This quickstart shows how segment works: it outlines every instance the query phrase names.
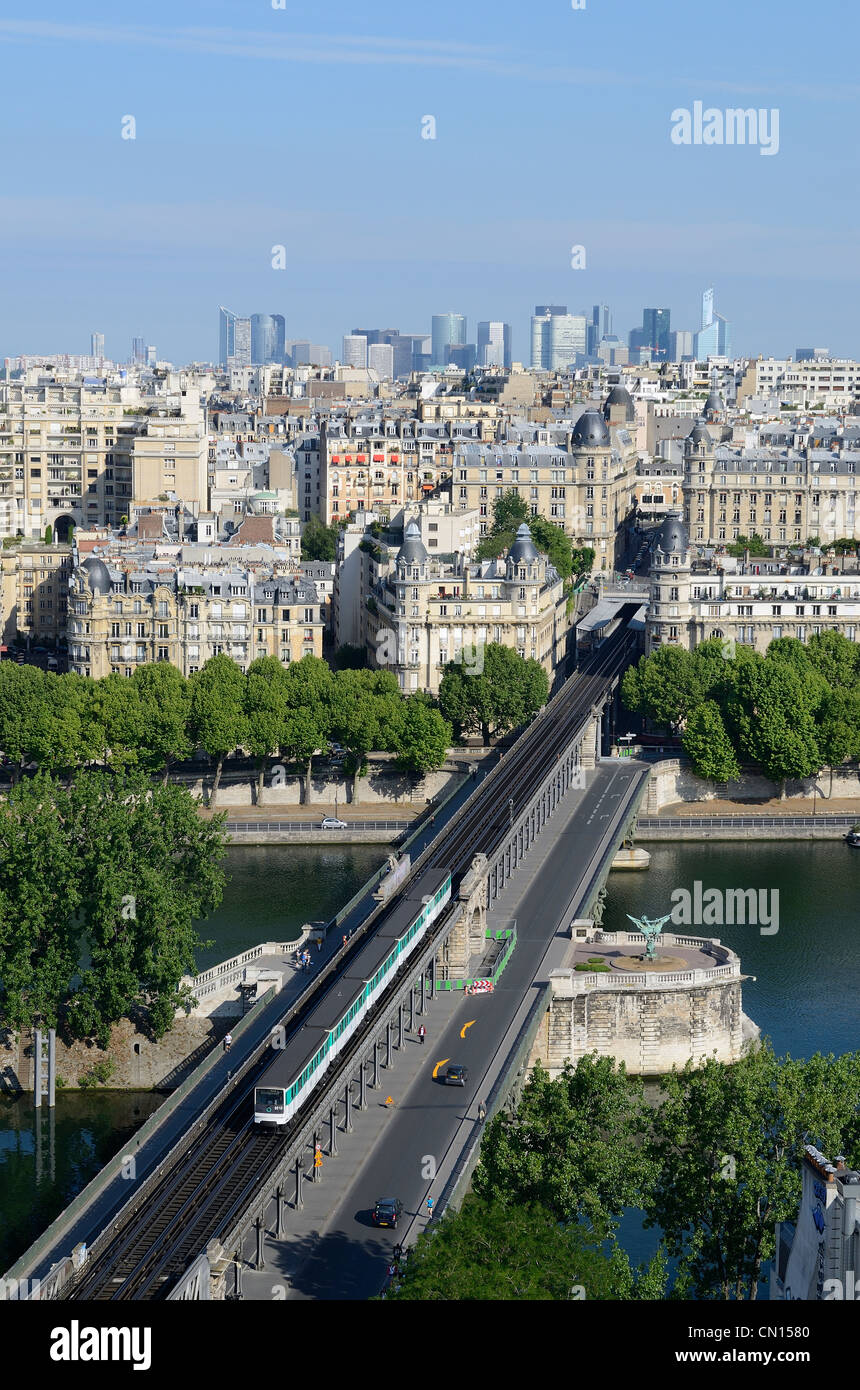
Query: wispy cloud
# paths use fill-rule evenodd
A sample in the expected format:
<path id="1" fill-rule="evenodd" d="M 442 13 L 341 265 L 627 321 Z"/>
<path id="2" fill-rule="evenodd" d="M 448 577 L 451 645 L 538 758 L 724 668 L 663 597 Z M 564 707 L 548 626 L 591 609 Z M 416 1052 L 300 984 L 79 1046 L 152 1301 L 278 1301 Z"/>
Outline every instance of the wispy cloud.
<path id="1" fill-rule="evenodd" d="M 860 85 L 821 88 L 796 83 L 789 75 L 783 84 L 762 84 L 756 77 L 746 81 L 703 80 L 700 75 L 686 76 L 673 73 L 633 73 L 593 67 L 573 67 L 524 59 L 499 46 L 469 44 L 426 37 L 418 39 L 371 35 L 302 34 L 283 29 L 281 16 L 275 15 L 272 30 L 255 31 L 199 27 L 158 28 L 153 26 L 64 23 L 50 20 L 0 19 L 0 42 L 72 42 L 167 49 L 175 51 L 268 61 L 308 64 L 378 65 L 467 70 L 540 82 L 581 86 L 631 86 L 669 89 L 694 88 L 701 93 L 712 91 L 763 96 L 781 92 L 813 99 L 854 100 L 860 93 Z"/>

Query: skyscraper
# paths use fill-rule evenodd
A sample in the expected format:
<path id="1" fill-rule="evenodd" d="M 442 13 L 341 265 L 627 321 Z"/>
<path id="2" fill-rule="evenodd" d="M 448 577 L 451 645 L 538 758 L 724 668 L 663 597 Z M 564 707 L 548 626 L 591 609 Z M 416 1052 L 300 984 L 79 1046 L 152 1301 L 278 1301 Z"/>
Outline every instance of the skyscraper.
<path id="1" fill-rule="evenodd" d="M 531 320 L 531 367 L 535 369 L 548 370 L 550 366 L 550 325 L 552 318 L 567 315 L 567 306 L 557 305 L 537 305 Z"/>
<path id="2" fill-rule="evenodd" d="M 104 358 L 104 342 L 105 344 L 104 334 L 96 332 L 91 333 L 91 356 L 100 360 Z"/>
<path id="3" fill-rule="evenodd" d="M 643 346 L 650 347 L 653 353 L 662 360 L 668 360 L 670 348 L 670 322 L 671 310 L 661 308 L 645 308 L 643 312 L 643 329 L 645 340 Z"/>
<path id="4" fill-rule="evenodd" d="M 285 338 L 285 320 L 282 315 L 272 314 L 252 314 L 250 322 L 251 344 L 251 362 L 255 365 L 264 365 L 283 362 Z"/>
<path id="5" fill-rule="evenodd" d="M 704 292 L 702 299 L 702 327 L 696 335 L 695 354 L 697 360 L 704 361 L 710 356 L 731 356 L 730 325 L 724 317 L 714 311 L 714 289 L 710 288 Z"/>
<path id="6" fill-rule="evenodd" d="M 157 352 L 156 345 L 147 345 L 146 350 L 146 365 L 150 367 L 155 367 L 157 364 Z"/>
<path id="7" fill-rule="evenodd" d="M 509 324 L 499 321 L 482 321 L 478 323 L 477 338 L 477 362 L 479 366 L 510 368 L 512 359 L 511 348 L 512 331 Z"/>
<path id="8" fill-rule="evenodd" d="M 368 364 L 368 345 L 367 338 L 363 335 L 353 334 L 344 336 L 343 343 L 342 361 L 343 365 L 358 368 L 366 368 Z"/>
<path id="9" fill-rule="evenodd" d="M 132 362 L 136 364 L 144 364 L 146 359 L 145 350 L 145 341 L 143 337 L 134 337 L 132 345 Z"/>
<path id="10" fill-rule="evenodd" d="M 562 370 L 575 364 L 578 356 L 585 356 L 587 347 L 587 321 L 585 315 L 557 314 L 551 316 L 549 320 L 549 370 Z"/>
<path id="11" fill-rule="evenodd" d="M 449 347 L 466 345 L 466 316 L 449 313 L 442 315 L 433 315 L 431 322 L 431 344 L 432 366 L 443 367 L 447 365 L 449 360 L 448 351 Z"/>
<path id="12" fill-rule="evenodd" d="M 379 377 L 383 379 L 391 379 L 395 376 L 394 365 L 394 348 L 391 344 L 378 342 L 371 345 L 367 348 L 367 366 L 378 373 Z"/>
<path id="13" fill-rule="evenodd" d="M 251 318 L 241 318 L 221 305 L 219 309 L 220 339 L 220 355 L 219 360 L 222 367 L 251 365 Z"/>

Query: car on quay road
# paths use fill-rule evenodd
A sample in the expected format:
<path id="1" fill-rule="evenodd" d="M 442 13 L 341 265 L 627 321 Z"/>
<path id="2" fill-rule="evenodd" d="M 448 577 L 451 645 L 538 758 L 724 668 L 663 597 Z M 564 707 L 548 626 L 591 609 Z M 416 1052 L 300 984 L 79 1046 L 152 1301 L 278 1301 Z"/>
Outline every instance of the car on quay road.
<path id="1" fill-rule="evenodd" d="M 446 1085 L 454 1085 L 465 1087 L 468 1080 L 468 1071 L 466 1067 L 460 1064 L 454 1064 L 448 1066 L 444 1075 L 444 1081 Z"/>
<path id="2" fill-rule="evenodd" d="M 402 1202 L 395 1198 L 383 1198 L 376 1201 L 371 1218 L 374 1225 L 381 1227 L 388 1226 L 395 1230 L 403 1209 Z"/>
<path id="3" fill-rule="evenodd" d="M 321 829 L 326 830 L 339 830 L 348 828 L 347 822 L 333 817 L 325 817 L 321 823 Z"/>

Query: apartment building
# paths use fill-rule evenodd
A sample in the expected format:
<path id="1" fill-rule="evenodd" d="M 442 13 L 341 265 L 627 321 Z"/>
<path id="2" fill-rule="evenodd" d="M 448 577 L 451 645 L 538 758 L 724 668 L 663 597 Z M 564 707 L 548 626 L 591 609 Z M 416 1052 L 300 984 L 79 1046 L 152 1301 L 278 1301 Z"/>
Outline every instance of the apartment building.
<path id="1" fill-rule="evenodd" d="M 67 540 L 72 525 L 118 525 L 133 502 L 175 493 L 189 504 L 206 507 L 207 447 L 199 395 L 186 393 L 143 405 L 138 388 L 65 384 L 57 381 L 35 385 L 0 383 L 0 535 L 39 538 L 50 523 L 58 539 Z"/>
<path id="2" fill-rule="evenodd" d="M 225 652 L 244 670 L 258 657 L 272 655 L 286 665 L 308 654 L 321 656 L 326 614 L 314 584 L 297 574 L 284 575 L 262 566 L 257 570 L 221 563 L 187 568 L 152 560 L 147 563 L 117 562 L 91 556 L 75 569 L 70 580 L 69 613 L 69 670 L 97 678 L 113 673 L 129 677 L 142 662 L 169 661 L 189 677 L 212 656 Z"/>
<path id="3" fill-rule="evenodd" d="M 826 410 L 852 410 L 855 397 L 860 396 L 860 363 L 850 359 L 815 359 L 796 362 L 789 359 L 759 358 L 748 363 L 738 390 L 739 404 L 750 397 L 776 395 L 803 408 L 809 408 L 817 405 Z"/>
<path id="4" fill-rule="evenodd" d="M 524 657 L 538 660 L 550 677 L 565 653 L 569 627 L 563 583 L 545 555 L 538 553 L 526 524 L 522 525 L 507 557 L 470 565 L 463 557 L 449 558 L 430 556 L 415 521 L 406 526 L 403 544 L 395 554 L 369 542 L 362 547 L 364 604 L 362 640 L 372 664 L 393 669 L 404 692 L 424 690 L 437 694 L 446 663 L 461 660 L 468 669 L 480 670 L 482 647 L 492 642 L 511 647 Z"/>
<path id="5" fill-rule="evenodd" d="M 30 644 L 46 643 L 52 646 L 65 637 L 69 579 L 72 567 L 72 549 L 67 546 L 22 545 L 0 551 L 0 642 L 10 644 L 19 636 L 29 639 Z"/>
<path id="6" fill-rule="evenodd" d="M 493 500 L 511 491 L 518 492 L 534 515 L 541 515 L 561 526 L 576 544 L 594 547 L 596 569 L 615 569 L 625 549 L 624 526 L 633 514 L 636 483 L 637 451 L 630 427 L 635 424 L 635 408 L 627 390 L 617 386 L 609 395 L 602 411 L 591 408 L 583 411 L 574 423 L 532 425 L 517 420 L 508 427 L 505 440 L 491 445 L 460 445 L 454 455 L 451 488 L 452 505 L 463 510 L 477 509 L 482 533 L 492 528 Z"/>
<path id="7" fill-rule="evenodd" d="M 718 568 L 694 567 L 690 536 L 680 516 L 671 516 L 661 526 L 654 543 L 646 627 L 647 651 L 668 643 L 692 649 L 713 637 L 749 646 L 763 654 L 773 639 L 790 636 L 802 642 L 825 631 L 836 630 L 853 642 L 860 638 L 860 574 L 819 574 L 765 559 L 742 562 L 721 558 Z"/>
<path id="8" fill-rule="evenodd" d="M 817 535 L 824 544 L 842 537 L 860 537 L 860 517 L 857 505 L 857 478 L 860 471 L 860 427 L 847 427 L 835 420 L 801 420 L 791 425 L 769 424 L 748 430 L 744 444 L 732 441 L 732 428 L 721 423 L 721 407 L 714 396 L 684 442 L 684 511 L 694 543 L 717 546 L 757 532 L 765 541 L 790 547 Z"/>

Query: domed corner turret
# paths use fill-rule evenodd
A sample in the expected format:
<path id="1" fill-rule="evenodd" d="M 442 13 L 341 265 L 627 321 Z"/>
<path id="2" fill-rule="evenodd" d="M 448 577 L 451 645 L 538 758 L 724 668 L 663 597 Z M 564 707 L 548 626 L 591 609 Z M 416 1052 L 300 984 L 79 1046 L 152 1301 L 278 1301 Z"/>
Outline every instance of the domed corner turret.
<path id="1" fill-rule="evenodd" d="M 665 554 L 686 554 L 689 550 L 689 533 L 681 515 L 675 514 L 667 517 L 658 531 L 654 548 Z"/>
<path id="2" fill-rule="evenodd" d="M 701 416 L 695 423 L 685 442 L 685 446 L 695 447 L 701 445 L 711 445 L 712 439 L 704 419 Z"/>
<path id="3" fill-rule="evenodd" d="M 703 410 L 703 418 L 710 422 L 717 421 L 722 413 L 724 408 L 724 404 L 721 396 L 716 390 L 712 390 L 705 403 Z"/>
<path id="4" fill-rule="evenodd" d="M 419 564 L 425 562 L 429 557 L 428 552 L 422 541 L 419 528 L 414 520 L 408 523 L 405 529 L 404 540 L 403 544 L 398 552 L 396 559 L 397 564 Z"/>
<path id="5" fill-rule="evenodd" d="M 105 595 L 110 593 L 112 589 L 112 583 L 109 571 L 105 563 L 96 557 L 92 556 L 83 562 L 81 568 L 86 573 L 89 590 L 95 595 Z"/>
<path id="6" fill-rule="evenodd" d="M 584 412 L 575 423 L 572 433 L 572 443 L 574 447 L 595 447 L 606 446 L 610 444 L 610 433 L 602 414 L 593 408 Z"/>
<path id="7" fill-rule="evenodd" d="M 634 401 L 625 387 L 618 385 L 611 390 L 603 407 L 603 418 L 608 423 L 615 423 L 634 424 L 636 418 Z"/>
<path id="8" fill-rule="evenodd" d="M 540 554 L 534 543 L 527 523 L 523 522 L 518 529 L 516 537 L 509 553 L 509 560 L 516 564 L 529 564 L 540 559 Z"/>

